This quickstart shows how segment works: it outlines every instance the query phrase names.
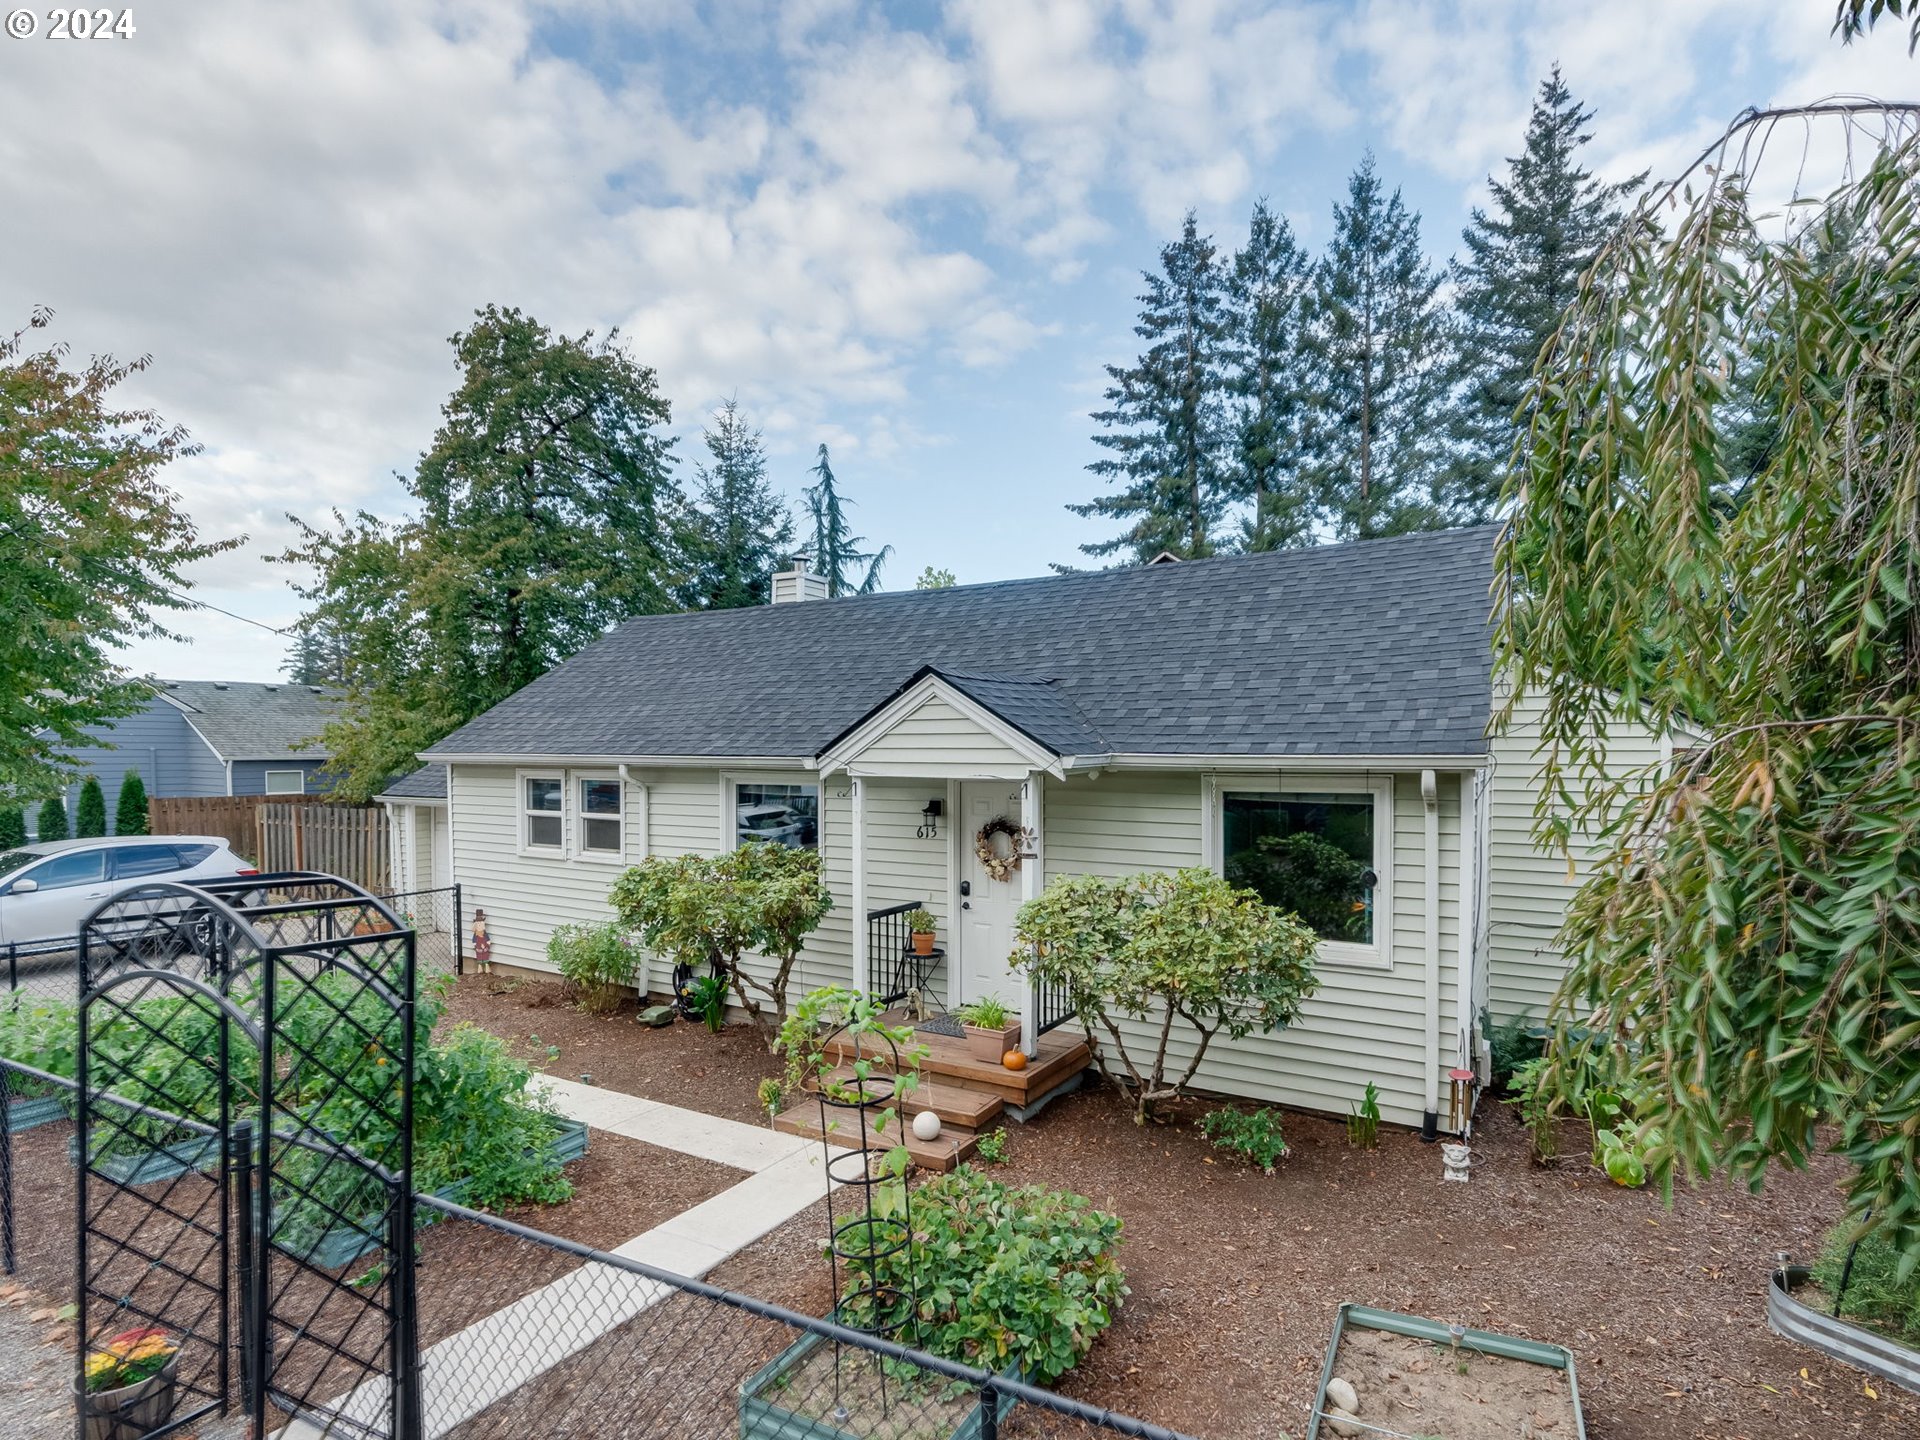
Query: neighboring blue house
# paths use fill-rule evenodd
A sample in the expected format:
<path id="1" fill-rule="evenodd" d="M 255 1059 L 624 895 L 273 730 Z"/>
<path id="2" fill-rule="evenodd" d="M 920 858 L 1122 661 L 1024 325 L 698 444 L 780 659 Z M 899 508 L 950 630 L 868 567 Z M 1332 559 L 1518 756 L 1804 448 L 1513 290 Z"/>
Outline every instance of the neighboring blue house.
<path id="1" fill-rule="evenodd" d="M 334 716 L 338 694 L 330 689 L 289 683 L 193 681 L 161 681 L 149 703 L 133 715 L 89 729 L 113 748 L 88 748 L 74 755 L 80 771 L 65 797 L 72 816 L 81 782 L 89 773 L 100 778 L 111 825 L 122 777 L 129 768 L 140 772 L 150 797 L 320 793 L 328 788 L 328 754 L 317 744 L 316 735 Z"/>

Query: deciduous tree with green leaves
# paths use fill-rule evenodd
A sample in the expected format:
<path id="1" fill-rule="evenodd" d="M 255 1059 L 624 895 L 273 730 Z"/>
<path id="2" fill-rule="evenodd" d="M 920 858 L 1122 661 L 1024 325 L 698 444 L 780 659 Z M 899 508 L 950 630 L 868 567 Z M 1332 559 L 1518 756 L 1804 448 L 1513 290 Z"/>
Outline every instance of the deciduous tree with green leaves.
<path id="1" fill-rule="evenodd" d="M 114 834 L 120 836 L 133 836 L 149 834 L 149 805 L 143 778 L 137 770 L 129 769 L 124 773 L 117 797 L 114 830 Z"/>
<path id="2" fill-rule="evenodd" d="M 158 617 L 188 607 L 186 567 L 234 547 L 239 539 L 204 542 L 160 474 L 171 462 L 198 452 L 185 433 L 150 410 L 117 405 L 114 392 L 150 363 L 147 357 L 124 363 L 102 355 L 70 365 L 65 345 L 39 345 L 52 312 L 36 308 L 24 329 L 0 335 L 0 614 L 8 618 L 0 628 L 0 793 L 30 796 L 70 783 L 73 752 L 103 744 L 90 728 L 130 715 L 151 699 L 150 687 L 115 662 L 113 654 L 139 638 L 173 637 Z"/>
<path id="3" fill-rule="evenodd" d="M 916 580 L 914 588 L 922 590 L 954 588 L 958 582 L 953 570 L 927 565 Z"/>
<path id="4" fill-rule="evenodd" d="M 1920 143 L 1912 139 L 1920 109 L 1837 103 L 1745 117 L 1679 181 L 1654 192 L 1586 275 L 1533 383 L 1526 465 L 1497 563 L 1498 654 L 1515 687 L 1501 722 L 1528 696 L 1544 705 L 1539 838 L 1561 846 L 1581 827 L 1603 833 L 1607 854 L 1568 912 L 1560 941 L 1572 966 L 1556 1002 L 1555 1056 L 1564 1069 L 1595 1047 L 1613 1047 L 1633 1088 L 1655 1179 L 1728 1171 L 1758 1186 L 1771 1163 L 1799 1166 L 1824 1146 L 1850 1160 L 1849 1211 L 1892 1239 L 1910 1276 L 1920 1259 L 1920 603 Z M 1731 514 L 1718 507 L 1732 444 L 1727 387 L 1745 365 L 1777 438 Z M 1669 769 L 1625 775 L 1609 767 L 1604 731 L 1612 723 L 1688 734 Z M 1844 154 L 1845 183 L 1780 204 L 1795 176 Z M 1770 163 L 1768 137 L 1811 137 Z"/>
<path id="5" fill-rule="evenodd" d="M 1288 1026 L 1317 986 L 1313 965 L 1318 937 L 1297 917 L 1264 904 L 1253 891 L 1236 888 L 1209 870 L 1199 868 L 1120 877 L 1078 876 L 1057 880 L 1017 913 L 1014 964 L 1044 983 L 1063 986 L 1094 1047 L 1100 1068 L 1143 1123 L 1191 1084 L 1216 1034 L 1235 1039 Z M 1169 1052 L 1177 1023 L 1193 1031 L 1194 1043 L 1184 1068 Z"/>
<path id="6" fill-rule="evenodd" d="M 323 731 L 343 799 L 365 799 L 390 777 L 414 766 L 415 753 L 524 686 L 625 618 L 672 609 L 681 574 L 678 544 L 684 502 L 670 475 L 669 413 L 651 370 L 637 363 L 613 335 L 558 336 L 519 310 L 489 306 L 452 342 L 462 380 L 443 408 L 443 424 L 405 486 L 420 506 L 415 517 L 393 524 L 363 513 L 318 527 L 297 520 L 302 538 L 278 559 L 309 568 L 312 579 L 294 585 L 313 606 L 304 624 L 347 643 L 344 715 Z"/>
<path id="7" fill-rule="evenodd" d="M 97 777 L 89 774 L 82 783 L 77 799 L 74 822 L 74 833 L 77 838 L 94 838 L 106 836 L 107 819 L 103 790 Z"/>

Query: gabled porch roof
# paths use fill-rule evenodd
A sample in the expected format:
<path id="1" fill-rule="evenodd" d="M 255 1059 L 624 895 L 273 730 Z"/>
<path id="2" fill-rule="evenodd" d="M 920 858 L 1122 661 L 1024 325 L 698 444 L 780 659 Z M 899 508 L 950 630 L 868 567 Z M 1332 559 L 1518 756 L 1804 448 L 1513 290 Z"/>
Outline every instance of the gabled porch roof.
<path id="1" fill-rule="evenodd" d="M 827 743 L 814 762 L 823 771 L 859 768 L 873 774 L 906 773 L 934 776 L 1021 778 L 1037 769 L 1063 776 L 1065 761 L 1105 757 L 1108 747 L 1055 679 L 1032 676 L 943 670 L 927 664 L 916 671 L 887 698 Z M 960 734 L 957 727 L 969 727 L 975 734 Z"/>

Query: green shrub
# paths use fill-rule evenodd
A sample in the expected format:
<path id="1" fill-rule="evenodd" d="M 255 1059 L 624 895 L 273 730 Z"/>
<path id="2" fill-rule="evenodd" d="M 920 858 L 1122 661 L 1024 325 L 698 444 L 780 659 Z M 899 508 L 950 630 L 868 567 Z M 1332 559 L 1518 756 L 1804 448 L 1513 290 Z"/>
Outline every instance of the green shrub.
<path id="1" fill-rule="evenodd" d="M 548 959 L 559 971 L 575 997 L 577 1007 L 589 1013 L 606 1014 L 617 1008 L 626 991 L 633 988 L 642 955 L 618 923 L 561 925 L 552 932 L 547 947 Z"/>
<path id="2" fill-rule="evenodd" d="M 861 1327 L 899 1325 L 895 1338 L 952 1360 L 995 1371 L 1017 1361 L 1028 1381 L 1048 1385 L 1085 1357 L 1128 1292 L 1115 1252 L 1121 1240 L 1122 1222 L 1077 1195 L 1035 1187 L 1012 1188 L 964 1166 L 932 1179 L 911 1192 L 913 1243 L 872 1263 L 853 1261 L 841 1314 Z M 874 1283 L 885 1291 L 879 1302 L 853 1292 Z M 908 1311 L 917 1298 L 917 1319 Z"/>
<path id="3" fill-rule="evenodd" d="M 107 831 L 106 811 L 103 791 L 97 776 L 88 775 L 82 785 L 78 797 L 75 815 L 74 833 L 77 838 L 94 838 L 106 836 Z"/>
<path id="4" fill-rule="evenodd" d="M 1884 1231 L 1874 1231 L 1861 1242 L 1842 1297 L 1840 1282 L 1856 1227 L 1845 1222 L 1829 1232 L 1821 1255 L 1812 1269 L 1812 1279 L 1831 1297 L 1840 1296 L 1842 1316 L 1862 1323 L 1905 1344 L 1920 1348 L 1920 1266 L 1902 1279 L 1899 1255 Z"/>
<path id="5" fill-rule="evenodd" d="M 1200 1128 L 1217 1148 L 1240 1156 L 1269 1174 L 1273 1173 L 1276 1162 L 1290 1152 L 1282 1134 L 1282 1118 L 1278 1111 L 1264 1107 L 1245 1113 L 1229 1108 L 1215 1109 L 1202 1117 Z"/>
<path id="6" fill-rule="evenodd" d="M 26 828 L 23 808 L 17 805 L 0 806 L 0 850 L 16 848 L 26 843 Z"/>
<path id="7" fill-rule="evenodd" d="M 42 842 L 65 839 L 69 837 L 67 813 L 63 797 L 48 797 L 40 806 L 36 816 L 37 839 Z"/>
<path id="8" fill-rule="evenodd" d="M 1481 1028 L 1487 1040 L 1491 1058 L 1491 1089 L 1505 1092 L 1510 1086 L 1513 1075 L 1524 1064 L 1544 1054 L 1545 1038 L 1525 1012 L 1510 1017 L 1496 1026 L 1489 1011 L 1483 1008 L 1480 1013 Z"/>
<path id="9" fill-rule="evenodd" d="M 1006 1003 L 998 997 L 989 995 L 962 1006 L 954 1013 L 963 1024 L 990 1030 L 1003 1029 L 1009 1021 L 1010 1013 Z"/>
<path id="10" fill-rule="evenodd" d="M 123 776 L 116 803 L 114 834 L 118 836 L 136 836 L 149 834 L 149 806 L 143 778 L 136 769 L 128 769 Z"/>
<path id="11" fill-rule="evenodd" d="M 724 1028 L 728 980 L 724 974 L 710 973 L 691 978 L 682 991 L 688 1005 L 700 1018 L 710 1033 L 717 1034 Z"/>

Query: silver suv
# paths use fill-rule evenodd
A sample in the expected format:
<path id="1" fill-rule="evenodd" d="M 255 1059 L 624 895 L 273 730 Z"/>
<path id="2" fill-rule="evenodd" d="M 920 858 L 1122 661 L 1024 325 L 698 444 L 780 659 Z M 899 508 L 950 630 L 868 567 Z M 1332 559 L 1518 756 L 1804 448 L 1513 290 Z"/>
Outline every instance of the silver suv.
<path id="1" fill-rule="evenodd" d="M 142 836 L 54 841 L 28 845 L 0 852 L 0 946 L 26 947 L 73 937 L 88 914 L 110 895 L 146 881 L 193 882 L 203 879 L 260 873 L 218 836 Z"/>

